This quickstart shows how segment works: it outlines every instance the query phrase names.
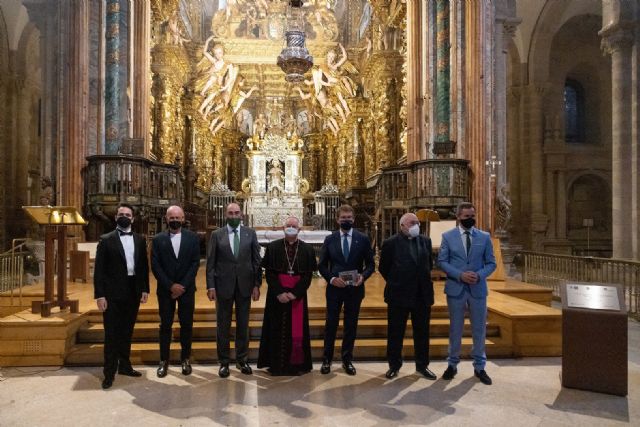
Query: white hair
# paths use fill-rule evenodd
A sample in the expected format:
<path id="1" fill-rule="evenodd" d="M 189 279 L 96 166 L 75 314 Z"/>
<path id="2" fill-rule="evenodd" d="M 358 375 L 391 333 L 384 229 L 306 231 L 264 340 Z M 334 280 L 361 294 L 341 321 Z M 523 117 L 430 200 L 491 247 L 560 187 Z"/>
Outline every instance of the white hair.
<path id="1" fill-rule="evenodd" d="M 399 221 L 399 225 L 402 225 L 407 218 L 411 216 L 417 217 L 414 213 L 410 212 L 403 214 Z"/>
<path id="2" fill-rule="evenodd" d="M 298 225 L 299 228 L 300 226 L 300 220 L 297 216 L 293 215 L 288 215 L 290 216 L 287 216 L 282 225 L 286 227 L 287 223 L 290 219 L 295 219 Z"/>

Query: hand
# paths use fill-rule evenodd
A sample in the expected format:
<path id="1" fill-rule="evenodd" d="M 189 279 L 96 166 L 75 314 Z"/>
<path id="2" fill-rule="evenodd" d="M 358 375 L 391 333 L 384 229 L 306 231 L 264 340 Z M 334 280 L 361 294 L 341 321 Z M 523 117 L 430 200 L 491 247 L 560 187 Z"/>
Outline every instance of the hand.
<path id="1" fill-rule="evenodd" d="M 147 302 L 148 300 L 148 295 L 150 295 L 146 292 L 142 292 L 141 298 L 140 301 L 143 304 Z"/>
<path id="2" fill-rule="evenodd" d="M 364 277 L 363 279 L 363 275 L 359 274 L 358 275 L 357 279 L 354 285 L 355 286 L 359 286 L 363 283 Z"/>
<path id="3" fill-rule="evenodd" d="M 289 301 L 293 301 L 297 298 L 296 297 L 293 293 L 289 292 L 287 292 L 286 295 L 289 300 Z"/>
<path id="4" fill-rule="evenodd" d="M 103 298 L 99 298 L 96 300 L 97 306 L 97 308 L 102 312 L 106 311 L 107 307 L 107 302 L 106 298 L 102 297 Z"/>
<path id="5" fill-rule="evenodd" d="M 465 283 L 472 285 L 476 284 L 478 281 L 478 276 L 475 272 L 471 271 L 464 271 L 461 276 L 461 280 Z"/>
<path id="6" fill-rule="evenodd" d="M 289 297 L 288 299 L 287 293 L 282 293 L 278 295 L 277 294 L 277 298 L 280 303 L 285 304 L 289 302 Z"/>
<path id="7" fill-rule="evenodd" d="M 185 287 L 180 284 L 176 283 L 175 283 L 170 287 L 171 297 L 172 299 L 176 299 L 182 295 L 185 291 Z"/>
<path id="8" fill-rule="evenodd" d="M 216 299 L 216 290 L 213 288 L 211 288 L 207 290 L 207 296 L 210 302 L 211 301 L 215 301 Z"/>
<path id="9" fill-rule="evenodd" d="M 259 287 L 255 286 L 252 291 L 252 295 L 251 296 L 253 301 L 258 301 L 260 296 L 260 292 Z"/>
<path id="10" fill-rule="evenodd" d="M 331 282 L 332 285 L 340 288 L 344 288 L 346 285 L 343 279 L 339 277 L 336 277 L 332 279 Z"/>

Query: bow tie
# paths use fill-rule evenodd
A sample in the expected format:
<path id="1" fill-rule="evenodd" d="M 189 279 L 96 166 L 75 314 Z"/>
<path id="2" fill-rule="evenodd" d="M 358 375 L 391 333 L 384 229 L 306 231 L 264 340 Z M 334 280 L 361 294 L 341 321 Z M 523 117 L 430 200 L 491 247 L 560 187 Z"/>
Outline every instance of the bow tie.
<path id="1" fill-rule="evenodd" d="M 119 231 L 119 235 L 121 236 L 125 235 L 129 235 L 132 236 L 133 234 L 133 232 L 127 232 L 119 230 L 117 231 Z"/>

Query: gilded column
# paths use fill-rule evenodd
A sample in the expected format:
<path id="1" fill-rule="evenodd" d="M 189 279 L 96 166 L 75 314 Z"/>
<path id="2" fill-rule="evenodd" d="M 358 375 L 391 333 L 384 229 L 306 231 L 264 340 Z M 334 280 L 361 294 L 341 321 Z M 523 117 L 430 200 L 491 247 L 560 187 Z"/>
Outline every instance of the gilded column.
<path id="1" fill-rule="evenodd" d="M 612 69 L 612 180 L 612 233 L 613 257 L 630 259 L 638 256 L 638 245 L 637 241 L 638 229 L 637 213 L 633 208 L 638 202 L 638 189 L 633 187 L 633 167 L 635 163 L 632 159 L 632 91 L 633 85 L 632 54 L 633 32 L 616 24 L 613 28 L 606 28 L 601 31 L 606 52 L 611 55 Z M 628 238 L 631 230 L 632 238 Z"/>
<path id="2" fill-rule="evenodd" d="M 133 138 L 144 138 L 144 154 L 148 157 L 150 150 L 150 129 L 149 131 L 150 117 L 149 105 L 150 99 L 150 84 L 149 80 L 150 62 L 151 16 L 150 6 L 148 1 L 133 1 L 134 25 L 134 52 L 133 65 L 134 69 L 133 90 Z"/>
<path id="3" fill-rule="evenodd" d="M 106 139 L 105 150 L 106 154 L 117 154 L 120 147 L 120 137 L 119 133 L 120 119 L 120 96 L 119 79 L 120 57 L 120 5 L 119 0 L 107 0 L 106 23 L 106 53 L 105 90 L 105 127 Z"/>

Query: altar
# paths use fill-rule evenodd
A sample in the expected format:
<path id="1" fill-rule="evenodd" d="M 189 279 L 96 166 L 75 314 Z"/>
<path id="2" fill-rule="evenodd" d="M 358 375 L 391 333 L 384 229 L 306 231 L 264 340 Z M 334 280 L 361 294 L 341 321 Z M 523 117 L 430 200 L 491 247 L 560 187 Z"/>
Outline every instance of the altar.
<path id="1" fill-rule="evenodd" d="M 303 222 L 304 212 L 303 195 L 309 191 L 309 185 L 306 179 L 302 178 L 303 141 L 294 134 L 285 136 L 277 133 L 266 133 L 263 138 L 258 132 L 247 140 L 247 155 L 249 176 L 243 182 L 242 188 L 247 197 L 244 206 L 245 220 L 253 227 L 280 227 L 288 216 L 296 216 Z"/>

